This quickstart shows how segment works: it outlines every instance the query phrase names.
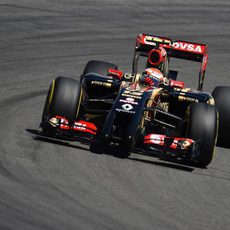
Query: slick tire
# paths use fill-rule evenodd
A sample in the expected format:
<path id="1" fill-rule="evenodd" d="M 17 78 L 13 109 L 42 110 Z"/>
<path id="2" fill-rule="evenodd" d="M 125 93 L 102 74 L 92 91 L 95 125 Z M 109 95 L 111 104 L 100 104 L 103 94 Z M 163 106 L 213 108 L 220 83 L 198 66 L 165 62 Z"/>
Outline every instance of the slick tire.
<path id="1" fill-rule="evenodd" d="M 192 103 L 188 108 L 188 118 L 187 137 L 197 141 L 199 145 L 199 150 L 200 150 L 195 160 L 197 166 L 201 167 L 205 167 L 209 164 L 210 164 L 213 158 L 217 135 L 218 123 L 218 114 L 217 110 L 214 106 L 203 103 Z"/>
<path id="2" fill-rule="evenodd" d="M 214 98 L 215 102 L 215 105 L 219 113 L 219 124 L 218 137 L 217 142 L 218 146 L 226 147 L 230 147 L 230 137 L 229 133 L 230 129 L 230 87 L 220 86 L 219 86 L 215 88 L 212 94 Z"/>
<path id="3" fill-rule="evenodd" d="M 82 96 L 82 92 L 80 82 L 76 80 L 70 78 L 64 77 L 58 77 L 54 80 L 53 80 L 50 86 L 47 96 L 46 100 L 42 117 L 42 123 L 46 122 L 47 117 L 50 118 L 57 115 L 62 116 L 67 118 L 70 122 L 74 120 L 79 116 L 80 106 Z"/>
<path id="4" fill-rule="evenodd" d="M 103 76 L 107 76 L 109 68 L 110 69 L 117 69 L 118 67 L 114 64 L 108 62 L 93 60 L 92 60 L 88 62 L 85 67 L 83 72 L 83 76 L 89 73 L 95 73 L 99 74 Z"/>

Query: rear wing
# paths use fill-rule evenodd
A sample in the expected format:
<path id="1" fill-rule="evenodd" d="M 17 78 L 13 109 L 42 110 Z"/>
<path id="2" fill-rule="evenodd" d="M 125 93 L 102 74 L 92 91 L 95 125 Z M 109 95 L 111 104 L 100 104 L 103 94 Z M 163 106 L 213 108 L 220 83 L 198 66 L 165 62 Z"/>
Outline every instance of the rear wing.
<path id="1" fill-rule="evenodd" d="M 174 58 L 178 58 L 191 61 L 200 62 L 201 66 L 199 74 L 199 79 L 198 90 L 202 90 L 205 74 L 208 58 L 207 49 L 207 45 L 203 44 L 185 41 L 179 40 L 174 41 L 169 38 L 152 35 L 145 34 L 141 34 L 137 36 L 136 40 L 136 44 L 133 62 L 133 71 L 135 74 L 138 70 L 138 62 L 139 56 L 148 56 L 148 54 L 152 49 L 161 46 L 159 47 L 164 47 L 167 52 L 169 58 L 173 57 Z"/>

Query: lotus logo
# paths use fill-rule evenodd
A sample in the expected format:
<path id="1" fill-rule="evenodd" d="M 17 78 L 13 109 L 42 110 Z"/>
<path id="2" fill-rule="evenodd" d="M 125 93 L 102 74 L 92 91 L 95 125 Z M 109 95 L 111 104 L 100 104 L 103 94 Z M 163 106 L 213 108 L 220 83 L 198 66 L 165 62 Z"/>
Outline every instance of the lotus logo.
<path id="1" fill-rule="evenodd" d="M 128 111 L 133 109 L 133 106 L 129 104 L 123 104 L 122 107 L 124 110 Z"/>

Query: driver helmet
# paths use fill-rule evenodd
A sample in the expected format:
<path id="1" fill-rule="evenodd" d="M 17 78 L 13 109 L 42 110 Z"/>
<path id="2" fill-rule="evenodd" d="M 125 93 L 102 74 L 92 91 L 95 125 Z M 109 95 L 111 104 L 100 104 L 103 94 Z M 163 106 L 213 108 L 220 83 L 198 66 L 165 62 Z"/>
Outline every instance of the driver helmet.
<path id="1" fill-rule="evenodd" d="M 147 65 L 147 68 L 149 68 L 153 67 L 158 69 L 163 73 L 164 77 L 167 77 L 168 73 L 168 61 L 167 54 L 166 50 L 162 47 L 158 47 L 151 50 L 148 55 Z"/>
<path id="2" fill-rule="evenodd" d="M 164 79 L 163 75 L 159 69 L 155 68 L 146 68 L 144 72 L 142 74 L 141 78 L 141 82 L 143 82 L 145 84 L 152 85 L 150 86 L 158 87 L 159 85 Z"/>

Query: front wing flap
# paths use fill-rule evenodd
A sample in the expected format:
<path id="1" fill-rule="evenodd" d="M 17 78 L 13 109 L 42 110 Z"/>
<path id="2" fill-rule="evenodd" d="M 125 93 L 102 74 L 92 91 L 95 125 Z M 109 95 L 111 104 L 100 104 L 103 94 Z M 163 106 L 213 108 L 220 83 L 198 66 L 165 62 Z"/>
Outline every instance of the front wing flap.
<path id="1" fill-rule="evenodd" d="M 71 123 L 69 121 L 66 117 L 60 116 L 55 116 L 51 118 L 46 122 L 46 123 L 41 126 L 45 126 L 45 130 L 43 127 L 44 134 L 45 133 L 47 129 L 49 131 L 46 133 L 49 133 L 53 136 L 55 136 L 59 138 L 70 140 L 88 139 L 89 140 L 93 138 L 97 133 L 97 129 L 96 125 L 90 122 L 84 121 L 83 120 L 75 121 Z"/>

